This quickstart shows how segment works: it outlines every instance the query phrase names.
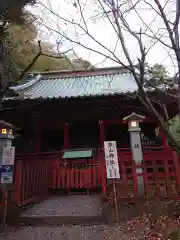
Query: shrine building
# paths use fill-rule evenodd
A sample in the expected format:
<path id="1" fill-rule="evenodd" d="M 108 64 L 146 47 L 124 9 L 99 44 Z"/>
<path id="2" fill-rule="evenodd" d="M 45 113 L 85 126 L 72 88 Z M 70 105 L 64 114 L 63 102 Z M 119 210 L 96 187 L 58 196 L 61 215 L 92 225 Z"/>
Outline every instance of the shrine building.
<path id="1" fill-rule="evenodd" d="M 137 86 L 131 73 L 121 68 L 103 68 L 101 69 L 72 71 L 50 72 L 44 72 L 39 74 L 29 75 L 29 78 L 21 85 L 11 87 L 11 95 L 4 100 L 3 106 L 5 110 L 1 114 L 2 118 L 12 123 L 16 128 L 16 153 L 23 153 L 52 152 L 70 149 L 91 149 L 95 152 L 104 146 L 104 141 L 116 140 L 118 149 L 125 149 L 130 151 L 130 142 L 127 122 L 125 124 L 122 119 L 133 112 L 146 117 L 140 124 L 143 148 L 151 148 L 156 147 L 160 148 L 167 144 L 163 131 L 157 132 L 158 123 L 142 104 L 137 96 Z M 161 115 L 165 117 L 165 111 L 162 105 L 164 104 L 169 117 L 175 116 L 177 109 L 177 103 L 169 96 L 164 92 L 150 89 L 148 93 L 155 107 Z M 156 99 L 161 99 L 160 105 Z"/>
<path id="2" fill-rule="evenodd" d="M 166 158 L 167 154 L 172 157 L 172 151 L 168 144 L 164 133 L 157 121 L 153 116 L 150 111 L 143 106 L 138 97 L 137 85 L 131 73 L 126 69 L 114 67 L 115 68 L 102 68 L 90 70 L 67 71 L 55 72 L 48 72 L 29 74 L 27 78 L 23 84 L 16 85 L 11 87 L 7 95 L 3 101 L 3 109 L 1 112 L 1 119 L 10 122 L 14 127 L 15 132 L 16 160 L 17 169 L 24 169 L 22 178 L 28 181 L 32 181 L 30 173 L 26 174 L 32 167 L 32 174 L 36 173 L 35 167 L 42 167 L 35 164 L 42 164 L 42 161 L 46 162 L 48 168 L 46 173 L 53 189 L 59 189 L 82 188 L 91 189 L 99 187 L 102 188 L 103 195 L 107 196 L 107 191 L 106 171 L 105 167 L 104 146 L 104 141 L 116 141 L 120 172 L 129 173 L 128 166 L 123 171 L 123 165 L 127 158 L 129 162 L 134 162 L 130 141 L 130 133 L 128 129 L 128 124 L 125 119 L 133 114 L 141 117 L 140 126 L 140 138 L 142 149 L 143 159 L 149 159 L 149 153 L 152 159 Z M 146 88 L 147 93 L 157 111 L 166 119 L 175 116 L 178 110 L 176 99 L 166 92 L 163 85 L 155 89 Z M 19 174 L 17 171 L 16 176 L 17 188 L 19 185 Z M 174 89 L 168 89 L 172 93 Z"/>

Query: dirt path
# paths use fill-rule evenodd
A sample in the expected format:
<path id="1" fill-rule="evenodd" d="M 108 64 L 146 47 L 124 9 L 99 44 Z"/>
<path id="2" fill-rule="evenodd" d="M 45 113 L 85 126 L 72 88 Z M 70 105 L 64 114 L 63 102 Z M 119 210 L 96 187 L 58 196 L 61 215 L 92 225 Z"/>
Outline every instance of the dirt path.
<path id="1" fill-rule="evenodd" d="M 144 239 L 145 234 L 149 232 L 150 228 L 148 219 L 146 215 L 141 215 L 141 216 L 134 218 L 129 221 L 119 224 L 107 224 L 84 226 L 78 225 L 58 226 L 50 227 L 52 226 L 32 227 L 22 227 L 18 229 L 7 229 L 4 234 L 0 235 L 0 240 L 133 240 L 140 240 Z M 163 228 L 171 232 L 179 227 L 179 220 L 175 220 L 168 218 L 170 219 L 163 220 L 159 219 L 160 223 L 156 228 L 156 232 L 161 232 L 160 229 L 162 230 L 162 222 L 164 223 Z"/>
<path id="2" fill-rule="evenodd" d="M 121 221 L 121 223 L 112 225 L 104 224 L 86 226 L 76 225 L 60 226 L 22 227 L 18 229 L 8 228 L 5 233 L 0 235 L 0 240 L 121 240 L 144 239 L 145 234 L 150 231 L 150 223 L 147 211 L 152 213 L 158 222 L 156 227 L 156 231 L 164 229 L 170 232 L 180 226 L 180 218 L 174 219 L 172 217 L 173 213 L 179 209 L 179 202 L 174 202 L 172 201 L 167 203 L 154 202 L 153 204 L 149 202 L 145 203 L 145 204 L 133 207 L 128 207 L 121 209 L 121 215 L 126 217 L 126 221 Z M 102 214 L 102 203 L 99 195 L 94 195 L 92 196 L 76 196 L 60 197 L 56 196 L 42 202 L 25 211 L 22 216 L 24 217 L 61 216 L 98 216 Z M 172 214 L 169 217 L 165 216 L 169 212 L 168 208 Z M 170 209 L 166 206 L 171 205 Z M 175 207 L 176 203 L 178 207 Z"/>
<path id="3" fill-rule="evenodd" d="M 128 240 L 130 236 L 129 233 L 125 234 L 122 226 L 113 225 L 95 225 L 93 226 L 71 226 L 49 227 L 31 227 L 21 228 L 17 230 L 12 230 L 7 233 L 4 235 L 0 236 L 0 240 L 119 240 L 121 239 Z M 143 236 L 143 232 L 141 232 L 141 239 Z M 138 240 L 140 236 L 136 235 L 136 236 Z M 131 236 L 133 236 L 132 233 Z"/>

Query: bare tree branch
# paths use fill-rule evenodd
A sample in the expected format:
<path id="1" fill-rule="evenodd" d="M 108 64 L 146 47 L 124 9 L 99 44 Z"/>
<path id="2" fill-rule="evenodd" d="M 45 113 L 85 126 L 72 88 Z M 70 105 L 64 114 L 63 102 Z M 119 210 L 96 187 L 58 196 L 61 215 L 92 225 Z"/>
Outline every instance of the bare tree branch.
<path id="1" fill-rule="evenodd" d="M 80 11 L 81 16 L 84 24 L 87 32 L 89 32 L 88 27 L 85 20 L 82 7 L 81 6 L 80 2 L 81 1 L 77 0 Z M 86 3 L 85 2 L 85 4 L 86 4 Z"/>
<path id="2" fill-rule="evenodd" d="M 74 27 L 76 37 L 80 36 L 80 33 L 87 37 L 101 48 L 100 50 L 92 47 L 78 39 L 64 32 L 59 24 L 55 25 L 56 29 L 43 23 L 43 26 L 52 32 L 71 43 L 102 56 L 104 59 L 108 59 L 121 66 L 122 66 L 131 72 L 138 87 L 138 91 L 137 95 L 144 108 L 150 112 L 158 120 L 166 135 L 173 143 L 175 149 L 180 156 L 180 148 L 171 134 L 162 116 L 155 107 L 155 104 L 158 104 L 164 112 L 167 120 L 168 118 L 167 107 L 159 100 L 153 99 L 149 97 L 143 86 L 146 81 L 146 73 L 145 66 L 147 55 L 156 43 L 163 45 L 164 48 L 168 49 L 168 54 L 174 52 L 178 66 L 178 76 L 180 76 L 180 52 L 178 35 L 179 37 L 179 5 L 179 1 L 176 2 L 176 18 L 173 26 L 165 12 L 169 1 L 166 0 L 164 5 L 160 4 L 160 0 L 147 1 L 147 0 L 128 1 L 112 0 L 97 0 L 95 3 L 101 8 L 100 17 L 105 17 L 116 35 L 117 39 L 115 48 L 113 50 L 109 48 L 95 37 L 93 35 L 88 27 L 88 22 L 84 13 L 85 12 L 80 1 L 81 0 L 77 0 L 77 5 L 80 17 L 80 22 L 74 20 L 74 15 L 72 18 L 64 17 L 59 13 L 58 14 L 49 8 L 42 3 L 40 4 L 53 15 L 63 22 L 68 26 Z M 138 43 L 138 52 L 137 57 L 139 65 L 139 73 L 134 65 L 134 61 L 125 38 L 124 29 L 126 30 L 131 37 L 133 37 L 134 41 Z M 139 5 L 141 8 L 141 2 L 148 6 L 155 15 L 149 25 L 141 16 L 141 12 L 137 10 Z M 138 17 L 142 25 L 138 30 L 138 32 L 133 29 L 131 24 L 127 19 L 131 12 L 134 12 Z M 153 87 L 157 90 L 169 95 L 174 100 L 178 99 L 179 103 L 179 115 L 180 113 L 180 80 L 179 83 L 179 92 L 176 96 L 171 92 L 165 92 L 154 85 Z M 158 27 L 158 31 L 154 31 L 152 25 L 156 22 L 156 18 L 160 18 L 163 27 Z M 125 55 L 125 61 L 116 54 L 116 46 L 121 47 L 123 54 L 123 58 Z M 144 38 L 150 40 L 150 46 L 145 43 Z M 45 18 L 48 18 L 47 14 Z M 79 30 L 79 34 L 77 30 Z"/>
<path id="3" fill-rule="evenodd" d="M 176 32 L 179 26 L 180 18 L 180 1 L 178 0 L 176 0 L 176 16 L 174 24 L 174 30 L 173 28 L 174 32 Z"/>
<path id="4" fill-rule="evenodd" d="M 116 54 L 109 49 L 99 41 L 93 36 L 82 26 L 78 23 L 72 20 L 72 21 L 68 19 L 66 19 L 63 17 L 62 17 L 56 13 L 49 9 L 51 13 L 58 17 L 62 20 L 72 25 L 72 26 L 76 26 L 78 27 L 88 36 L 95 42 L 105 50 L 111 54 L 114 58 L 113 60 L 117 59 L 116 60 L 116 62 L 120 64 L 126 68 L 128 67 L 121 61 L 120 60 L 116 55 Z M 78 43 L 78 41 L 76 41 L 70 38 L 63 33 L 57 32 L 59 31 L 54 30 L 55 32 L 63 37 L 64 37 L 71 42 L 78 44 L 85 48 L 89 50 L 91 50 L 90 48 L 85 46 L 85 45 Z M 42 2 L 41 5 L 45 7 L 47 9 L 48 9 Z M 47 28 L 53 31 L 53 29 L 49 27 Z M 97 54 L 98 52 L 101 54 L 103 54 L 99 52 L 99 51 L 96 51 Z M 80 14 L 83 15 L 83 13 Z M 112 58 L 111 59 L 112 61 Z"/>
<path id="5" fill-rule="evenodd" d="M 63 33 L 60 32 L 48 26 L 46 26 L 47 28 L 48 29 L 55 32 L 59 35 L 65 38 L 72 43 L 76 44 L 88 50 L 96 53 L 102 56 L 107 57 L 107 59 L 109 59 L 116 63 L 121 65 L 126 68 L 128 69 L 130 68 L 126 65 L 116 57 L 117 58 L 114 58 L 110 56 L 109 56 L 106 54 L 97 50 L 85 45 L 79 41 L 73 39 L 69 37 Z M 108 51 L 109 51 L 107 47 L 106 49 Z M 111 50 L 110 53 L 112 52 Z"/>
<path id="6" fill-rule="evenodd" d="M 73 51 L 73 49 L 68 49 L 68 50 L 63 52 L 58 55 L 53 55 L 45 53 L 42 52 L 41 55 L 44 56 L 57 59 L 60 59 L 65 57 L 65 53 L 66 54 L 71 51 Z"/>
<path id="7" fill-rule="evenodd" d="M 160 3 L 159 0 L 154 0 L 154 1 L 156 4 L 160 12 L 162 19 L 163 20 L 169 35 L 170 40 L 171 40 L 172 47 L 175 51 L 176 52 L 178 50 L 174 39 L 173 36 L 173 31 L 170 26 L 167 18 L 163 8 Z"/>
<path id="8" fill-rule="evenodd" d="M 140 15 L 138 11 L 135 9 L 135 11 L 138 16 L 142 22 L 146 27 L 152 34 L 153 35 L 149 35 L 147 32 L 147 30 L 141 33 L 143 34 L 150 38 L 154 39 L 161 43 L 165 46 L 172 49 L 172 46 L 168 45 L 167 43 L 162 40 L 162 38 L 164 35 L 165 34 L 161 34 L 160 36 L 157 35 L 159 30 L 155 33 L 153 31 L 146 23 Z"/>

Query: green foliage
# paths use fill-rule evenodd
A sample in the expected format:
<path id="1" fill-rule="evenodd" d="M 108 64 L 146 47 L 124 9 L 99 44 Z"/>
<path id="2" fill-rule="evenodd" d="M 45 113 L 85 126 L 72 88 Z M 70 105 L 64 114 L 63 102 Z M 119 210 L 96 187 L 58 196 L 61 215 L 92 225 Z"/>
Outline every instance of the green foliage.
<path id="1" fill-rule="evenodd" d="M 163 83 L 168 76 L 168 73 L 166 69 L 162 64 L 158 64 L 156 63 L 153 67 L 152 66 L 150 70 L 151 78 L 151 83 L 156 86 Z"/>
<path id="2" fill-rule="evenodd" d="M 179 240 L 180 238 L 180 230 L 178 229 L 174 231 L 170 234 L 169 239 L 172 240 Z"/>
<path id="3" fill-rule="evenodd" d="M 7 27 L 8 27 L 13 24 L 25 24 L 25 19 L 29 21 L 29 20 L 33 18 L 28 17 L 28 15 L 32 16 L 31 14 L 24 12 L 24 7 L 28 4 L 34 4 L 36 0 L 0 0 L 0 47 L 2 51 L 1 53 L 0 66 L 0 76 L 1 74 L 0 91 L 4 90 L 8 87 L 8 83 L 12 82 L 15 78 L 16 79 L 19 74 L 18 69 L 16 64 L 12 58 L 12 54 L 11 53 L 14 48 L 14 47 L 11 40 L 7 39 Z M 2 94 L 1 97 L 2 99 Z"/>
<path id="4" fill-rule="evenodd" d="M 24 15 L 23 10 L 24 6 L 28 5 L 29 4 L 35 4 L 36 1 L 34 0 L 1 0 L 0 3 L 0 22 L 7 22 L 20 23 L 24 22 Z"/>
<path id="5" fill-rule="evenodd" d="M 161 80 L 165 79 L 168 75 L 168 73 L 166 69 L 162 64 L 158 64 L 156 63 L 151 69 L 151 70 L 153 77 L 158 78 L 160 80 Z"/>
<path id="6" fill-rule="evenodd" d="M 180 143 L 180 116 L 176 115 L 178 116 L 173 117 L 175 118 L 170 119 L 168 123 L 169 127 L 169 129 L 175 140 L 179 145 Z"/>

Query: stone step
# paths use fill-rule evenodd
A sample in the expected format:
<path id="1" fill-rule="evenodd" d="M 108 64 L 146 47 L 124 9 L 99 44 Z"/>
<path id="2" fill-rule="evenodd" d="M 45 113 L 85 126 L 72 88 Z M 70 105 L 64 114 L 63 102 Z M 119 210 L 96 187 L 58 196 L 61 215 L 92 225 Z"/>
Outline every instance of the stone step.
<path id="1" fill-rule="evenodd" d="M 43 216 L 37 217 L 20 217 L 19 219 L 15 219 L 8 223 L 14 226 L 45 226 L 66 225 L 88 225 L 97 224 L 95 225 L 106 223 L 106 220 L 104 216 Z"/>
<path id="2" fill-rule="evenodd" d="M 81 196 L 77 195 L 69 195 L 67 196 L 52 196 L 38 204 L 36 204 L 29 208 L 25 209 L 23 213 L 22 212 L 21 217 L 51 217 L 58 216 L 62 217 L 71 216 L 89 216 L 101 216 L 102 214 L 102 200 L 100 195 L 90 195 L 92 196 L 84 195 Z"/>

